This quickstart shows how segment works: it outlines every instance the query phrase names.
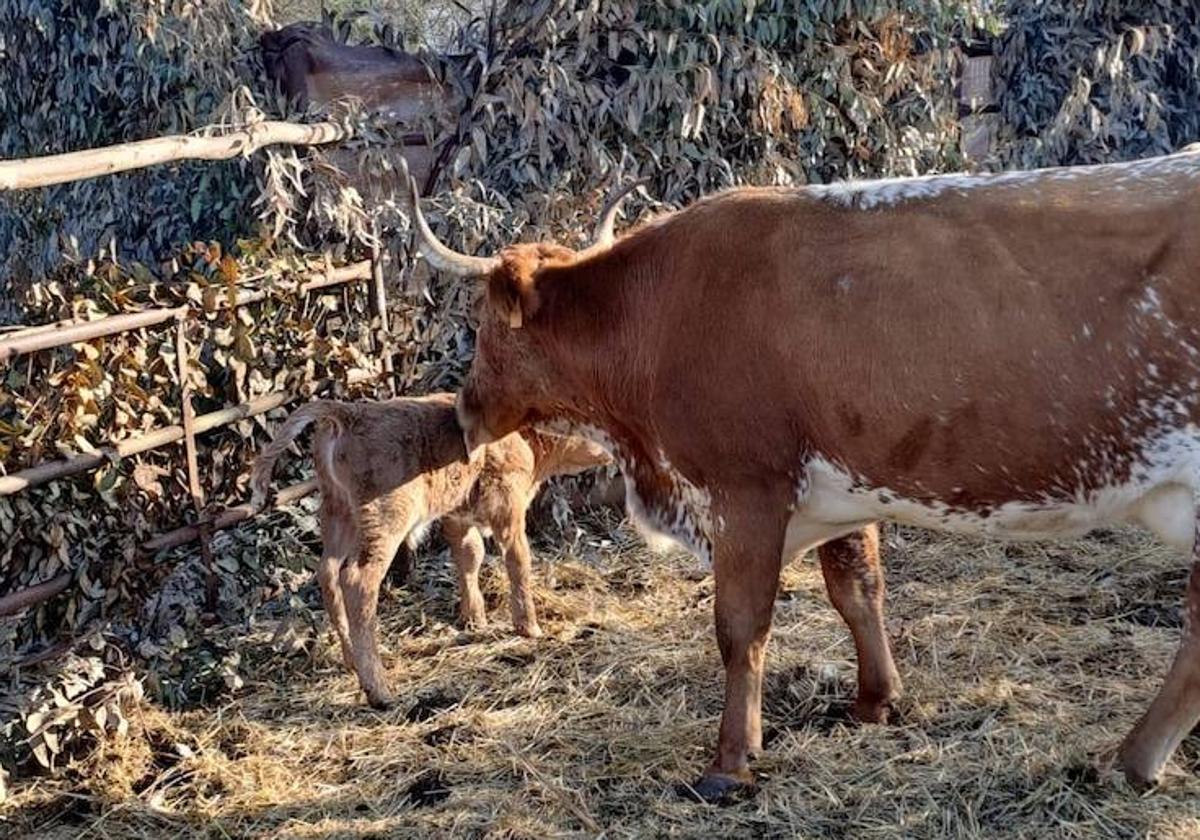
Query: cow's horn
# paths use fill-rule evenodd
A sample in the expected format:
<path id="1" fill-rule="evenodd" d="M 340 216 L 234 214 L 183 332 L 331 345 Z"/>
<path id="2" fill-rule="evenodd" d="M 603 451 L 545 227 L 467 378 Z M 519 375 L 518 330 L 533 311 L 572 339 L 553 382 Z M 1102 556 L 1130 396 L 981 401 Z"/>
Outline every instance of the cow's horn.
<path id="1" fill-rule="evenodd" d="M 601 246 L 605 247 L 611 245 L 614 239 L 614 233 L 616 218 L 622 203 L 627 196 L 638 188 L 647 185 L 651 179 L 643 178 L 631 183 L 623 188 L 615 188 L 602 210 L 600 220 L 595 229 L 591 247 Z"/>
<path id="2" fill-rule="evenodd" d="M 401 173 L 408 186 L 408 199 L 410 215 L 416 232 L 417 246 L 428 263 L 437 270 L 460 277 L 476 277 L 489 274 L 500 265 L 500 259 L 496 257 L 478 257 L 456 252 L 438 240 L 429 227 L 420 208 L 418 187 L 414 178 L 410 175 L 406 160 L 401 155 L 400 164 Z"/>

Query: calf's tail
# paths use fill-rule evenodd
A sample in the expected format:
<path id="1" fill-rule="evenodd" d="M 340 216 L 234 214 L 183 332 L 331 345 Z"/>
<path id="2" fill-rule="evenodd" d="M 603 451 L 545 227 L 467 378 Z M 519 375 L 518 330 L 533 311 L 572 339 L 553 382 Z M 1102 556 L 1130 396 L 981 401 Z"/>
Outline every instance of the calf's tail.
<path id="1" fill-rule="evenodd" d="M 276 462 L 279 458 L 306 427 L 315 422 L 327 423 L 332 427 L 334 434 L 325 439 L 322 453 L 314 451 L 314 458 L 323 458 L 329 476 L 337 475 L 333 467 L 333 448 L 342 429 L 342 406 L 335 401 L 318 400 L 301 407 L 291 414 L 278 429 L 273 439 L 258 455 L 251 470 L 250 486 L 252 494 L 251 505 L 260 509 L 266 502 L 269 495 L 271 479 Z"/>

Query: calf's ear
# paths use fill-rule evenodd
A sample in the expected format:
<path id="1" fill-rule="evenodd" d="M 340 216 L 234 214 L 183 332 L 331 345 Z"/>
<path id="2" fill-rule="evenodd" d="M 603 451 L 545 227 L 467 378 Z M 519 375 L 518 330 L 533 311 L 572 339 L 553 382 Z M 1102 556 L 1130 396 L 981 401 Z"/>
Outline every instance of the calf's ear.
<path id="1" fill-rule="evenodd" d="M 520 329 L 526 321 L 534 316 L 540 303 L 535 280 L 536 261 L 532 259 L 522 259 L 520 255 L 505 258 L 500 267 L 487 277 L 489 302 L 512 329 Z"/>

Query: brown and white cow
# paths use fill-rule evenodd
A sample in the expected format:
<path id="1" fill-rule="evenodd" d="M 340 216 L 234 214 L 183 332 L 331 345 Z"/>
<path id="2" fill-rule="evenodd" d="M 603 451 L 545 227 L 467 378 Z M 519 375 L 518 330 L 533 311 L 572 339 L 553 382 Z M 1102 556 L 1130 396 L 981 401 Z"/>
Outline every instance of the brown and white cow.
<path id="1" fill-rule="evenodd" d="M 1133 162 L 988 175 L 960 175 L 722 192 L 643 226 L 604 250 L 581 257 L 540 246 L 515 245 L 490 258 L 456 256 L 418 224 L 425 258 L 443 270 L 486 277 L 486 300 L 473 365 L 457 405 L 471 447 L 531 422 L 585 432 L 609 446 L 626 477 L 632 512 L 713 563 L 717 638 L 726 668 L 726 698 L 716 757 L 696 789 L 710 798 L 752 778 L 748 759 L 761 748 L 760 703 L 764 656 L 781 561 L 881 518 L 1005 540 L 1078 535 L 1106 522 L 1138 522 L 1180 550 L 1195 553 L 1200 459 L 1200 153 L 1187 152 Z M 1200 718 L 1200 566 L 1193 557 L 1182 644 L 1159 695 L 1122 745 L 1119 759 L 1132 782 L 1153 782 L 1180 741 Z"/>

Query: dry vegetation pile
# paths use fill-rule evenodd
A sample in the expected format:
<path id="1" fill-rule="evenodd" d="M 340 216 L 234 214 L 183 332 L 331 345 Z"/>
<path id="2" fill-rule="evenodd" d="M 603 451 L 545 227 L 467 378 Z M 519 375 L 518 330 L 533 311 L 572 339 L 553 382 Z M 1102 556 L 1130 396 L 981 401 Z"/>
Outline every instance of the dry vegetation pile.
<path id="1" fill-rule="evenodd" d="M 625 832 L 690 830 L 693 818 L 665 790 L 698 770 L 718 708 L 719 676 L 704 583 L 678 578 L 676 565 L 607 547 L 561 565 L 563 588 L 543 593 L 560 632 L 543 648 L 496 635 L 474 640 L 448 631 L 445 581 L 385 604 L 397 685 L 414 697 L 454 687 L 433 722 L 361 712 L 351 684 L 312 633 L 324 621 L 304 581 L 316 539 L 310 504 L 218 538 L 221 614 L 202 614 L 203 569 L 191 550 L 143 558 L 136 545 L 187 515 L 181 451 L 166 450 L 0 502 L 0 592 L 72 571 L 69 593 L 0 625 L 0 762 L 29 780 L 9 809 L 27 827 L 69 818 L 153 836 L 164 827 L 199 833 L 213 820 L 228 832 L 322 836 L 359 828 L 477 827 L 513 835 L 590 830 L 589 819 Z M 735 183 L 794 183 L 960 169 L 954 46 L 969 37 L 991 39 L 997 51 L 998 145 L 986 165 L 1037 165 L 1134 157 L 1200 140 L 1200 31 L 1190 4 L 1063 3 L 716 0 L 700 3 L 610 1 L 598 3 L 510 3 L 466 27 L 432 67 L 467 107 L 459 119 L 422 126 L 445 159 L 428 215 L 444 240 L 485 253 L 516 238 L 582 243 L 612 177 L 651 177 L 628 217 Z M 832 724 L 824 708 L 845 698 L 851 647 L 807 566 L 782 612 L 769 717 L 785 725 L 768 759 L 772 797 L 717 816 L 724 826 L 838 835 L 840 825 L 910 826 L 914 835 L 1035 831 L 1044 819 L 1071 835 L 1194 827 L 1190 779 L 1147 805 L 1091 779 L 1089 751 L 1125 729 L 1168 659 L 1176 623 L 1177 565 L 1124 540 L 1020 551 L 909 537 L 891 551 L 901 661 L 913 695 L 899 728 L 863 731 Z M 280 151 L 245 161 L 181 165 L 0 198 L 0 276 L 18 280 L 19 318 L 28 323 L 190 302 L 197 313 L 191 371 L 200 413 L 280 387 L 302 393 L 379 365 L 368 349 L 365 289 L 295 298 L 296 279 L 319 266 L 294 246 L 332 248 L 338 261 L 360 257 L 373 221 L 383 226 L 400 386 L 414 392 L 453 387 L 470 354 L 469 287 L 408 270 L 403 221 L 390 207 L 364 208 L 315 152 Z M 0 0 L 0 157 L 47 153 L 287 113 L 263 84 L 254 38 L 269 6 L 160 0 L 136 5 Z M 12 364 L 0 395 L 0 460 L 7 471 L 179 420 L 170 331 L 150 330 Z M 201 467 L 212 500 L 242 500 L 240 481 L 264 425 L 253 420 L 202 438 Z M 386 173 L 395 159 L 387 125 L 355 119 L 366 169 Z M 211 309 L 214 295 L 266 287 L 268 300 L 239 314 Z M 431 734 L 453 724 L 466 740 Z M 395 27 L 373 37 L 396 45 Z"/>

